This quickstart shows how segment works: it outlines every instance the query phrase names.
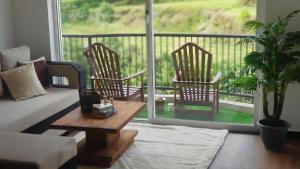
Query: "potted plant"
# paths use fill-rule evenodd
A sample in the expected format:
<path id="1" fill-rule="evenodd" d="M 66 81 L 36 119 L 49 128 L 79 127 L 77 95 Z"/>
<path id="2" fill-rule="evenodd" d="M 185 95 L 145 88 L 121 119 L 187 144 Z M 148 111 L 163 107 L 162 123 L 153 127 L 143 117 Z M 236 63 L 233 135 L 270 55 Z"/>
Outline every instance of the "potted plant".
<path id="1" fill-rule="evenodd" d="M 240 43 L 246 43 L 255 42 L 262 47 L 260 51 L 251 52 L 245 56 L 245 65 L 242 72 L 242 76 L 235 82 L 235 86 L 241 87 L 248 90 L 255 90 L 260 87 L 262 94 L 264 119 L 260 120 L 257 122 L 265 147 L 272 150 L 279 149 L 284 141 L 290 124 L 286 121 L 280 119 L 282 112 L 287 88 L 289 83 L 300 82 L 300 52 L 296 49 L 300 44 L 300 31 L 294 32 L 287 32 L 286 29 L 292 19 L 300 10 L 296 10 L 283 18 L 278 17 L 278 19 L 271 23 L 263 23 L 256 21 L 247 21 L 244 26 L 247 31 L 257 32 L 257 34 L 254 38 L 250 38 L 240 41 Z M 269 106 L 269 101 L 273 101 L 273 107 Z M 257 76 L 257 72 L 261 72 L 261 76 Z"/>

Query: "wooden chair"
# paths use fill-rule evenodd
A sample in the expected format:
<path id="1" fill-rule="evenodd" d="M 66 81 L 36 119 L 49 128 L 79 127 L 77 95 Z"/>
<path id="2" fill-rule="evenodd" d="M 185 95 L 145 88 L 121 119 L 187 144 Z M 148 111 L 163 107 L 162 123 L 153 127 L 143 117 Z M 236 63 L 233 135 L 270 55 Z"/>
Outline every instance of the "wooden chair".
<path id="1" fill-rule="evenodd" d="M 212 114 L 214 118 L 215 113 L 219 111 L 219 84 L 221 76 L 221 73 L 217 73 L 217 74 L 211 82 L 211 74 L 212 54 L 197 45 L 193 43 L 187 43 L 172 53 L 173 62 L 176 72 L 176 76 L 173 80 L 174 90 L 174 100 L 175 106 L 178 105 L 190 104 L 197 105 L 210 106 L 212 110 L 207 112 Z M 179 98 L 177 98 L 177 90 L 179 93 Z"/>
<path id="2" fill-rule="evenodd" d="M 95 43 L 84 52 L 86 58 L 92 69 L 93 76 L 90 78 L 94 81 L 96 90 L 100 91 L 100 94 L 110 97 L 114 97 L 114 99 L 121 100 L 135 100 L 139 99 L 144 102 L 143 78 L 145 71 L 138 72 L 128 77 L 122 78 L 120 67 L 119 59 L 119 55 L 114 51 L 110 49 L 104 45 L 100 43 Z M 140 76 L 141 87 L 136 87 L 130 86 L 131 80 Z"/>

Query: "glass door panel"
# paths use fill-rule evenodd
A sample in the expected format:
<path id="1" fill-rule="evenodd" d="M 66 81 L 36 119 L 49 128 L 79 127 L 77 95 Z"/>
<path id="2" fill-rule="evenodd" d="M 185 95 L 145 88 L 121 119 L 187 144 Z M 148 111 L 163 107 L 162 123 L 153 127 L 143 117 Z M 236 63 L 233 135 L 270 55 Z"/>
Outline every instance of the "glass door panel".
<path id="1" fill-rule="evenodd" d="M 121 78 L 125 78 L 142 71 L 145 71 L 142 82 L 140 75 L 123 81 L 116 86 L 115 83 L 107 93 L 114 94 L 123 92 L 124 98 L 130 98 L 130 100 L 140 100 L 141 93 L 134 97 L 133 95 L 140 91 L 141 87 L 145 88 L 144 92 L 144 96 L 147 101 L 147 56 L 145 10 L 145 1 L 138 1 L 134 2 L 123 0 L 110 0 L 106 1 L 98 0 L 85 1 L 79 0 L 60 0 L 63 53 L 63 60 L 79 62 L 86 66 L 87 73 L 87 79 L 90 79 L 91 73 L 90 66 L 83 54 L 85 49 L 95 43 L 100 43 L 116 53 L 118 56 L 114 69 L 116 71 L 120 71 Z M 136 116 L 139 118 L 148 118 L 148 113 L 146 109 Z M 92 88 L 97 84 L 92 84 L 91 80 L 87 80 L 88 87 Z M 107 71 L 111 71 L 107 73 L 113 73 L 108 67 L 102 70 L 104 75 Z M 111 53 L 105 53 L 108 55 Z M 116 79 L 117 77 L 111 77 Z"/>
<path id="2" fill-rule="evenodd" d="M 254 114 L 253 93 L 234 88 L 233 82 L 241 75 L 243 60 L 246 54 L 255 50 L 255 44 L 246 45 L 237 43 L 242 39 L 251 36 L 245 33 L 242 26 L 244 22 L 251 19 L 255 19 L 256 11 L 256 1 L 210 0 L 192 0 L 182 1 L 154 0 L 154 19 L 155 67 L 155 81 L 156 85 L 155 94 L 156 112 L 154 117 L 158 119 L 194 121 L 203 121 L 247 125 L 253 125 Z M 223 74 L 219 83 L 219 88 L 204 83 L 212 81 L 218 73 Z M 179 49 L 175 54 L 175 64 L 171 53 Z M 185 47 L 180 48 L 187 43 L 193 43 Z M 177 79 L 178 83 L 173 82 Z M 217 95 L 219 89 L 219 98 Z M 207 73 L 209 69 L 209 76 Z"/>

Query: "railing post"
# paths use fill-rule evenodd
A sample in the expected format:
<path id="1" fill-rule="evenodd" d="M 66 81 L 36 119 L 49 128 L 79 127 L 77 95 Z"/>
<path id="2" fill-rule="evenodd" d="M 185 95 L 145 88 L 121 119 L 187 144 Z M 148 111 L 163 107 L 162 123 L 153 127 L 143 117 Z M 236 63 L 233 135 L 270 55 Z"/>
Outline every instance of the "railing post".
<path id="1" fill-rule="evenodd" d="M 92 46 L 92 36 L 88 36 L 88 47 L 91 48 Z M 91 84 L 91 89 L 94 89 L 94 82 L 91 78 L 90 80 Z M 93 70 L 91 66 L 90 67 L 90 77 L 93 76 Z"/>
<path id="2" fill-rule="evenodd" d="M 91 47 L 92 45 L 92 36 L 88 36 L 88 46 Z"/>

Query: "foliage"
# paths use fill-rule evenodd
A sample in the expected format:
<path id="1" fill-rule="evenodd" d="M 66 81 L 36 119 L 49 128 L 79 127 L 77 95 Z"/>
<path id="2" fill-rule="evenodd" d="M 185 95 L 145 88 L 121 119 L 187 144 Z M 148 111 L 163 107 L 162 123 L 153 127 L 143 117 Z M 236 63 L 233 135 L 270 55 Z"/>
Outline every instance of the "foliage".
<path id="1" fill-rule="evenodd" d="M 182 1 L 172 0 L 161 0 L 155 1 L 154 8 L 154 22 L 155 31 L 165 33 L 170 32 L 201 33 L 226 34 L 243 34 L 245 33 L 242 27 L 243 22 L 251 18 L 255 18 L 255 6 L 235 6 L 231 4 L 235 1 L 229 0 L 186 0 Z M 101 0 L 93 5 L 87 3 L 83 3 L 82 0 L 62 0 L 61 7 L 63 33 L 72 34 L 90 34 L 109 33 L 145 33 L 145 1 L 140 1 L 136 4 L 121 0 L 116 1 L 108 0 L 105 1 Z M 109 11 L 102 15 L 103 5 L 101 4 L 111 4 L 109 5 L 105 5 L 104 11 Z"/>
<path id="2" fill-rule="evenodd" d="M 82 8 L 79 8 L 78 13 L 74 13 L 76 14 L 74 19 L 73 20 L 85 21 L 87 18 L 88 20 L 88 18 L 90 14 L 89 8 L 84 8 L 86 7 Z"/>
<path id="3" fill-rule="evenodd" d="M 256 2 L 256 0 L 237 0 L 239 5 L 246 6 L 250 6 L 255 4 Z"/>
<path id="4" fill-rule="evenodd" d="M 243 24 L 244 22 L 250 19 L 251 15 L 248 10 L 242 10 L 240 14 L 240 19 Z"/>
<path id="5" fill-rule="evenodd" d="M 280 124 L 280 117 L 282 112 L 286 89 L 289 83 L 300 82 L 300 77 L 299 73 L 300 67 L 300 51 L 296 51 L 296 47 L 300 45 L 299 41 L 300 31 L 298 32 L 287 33 L 286 28 L 292 19 L 300 10 L 296 10 L 283 18 L 278 17 L 277 21 L 270 23 L 263 23 L 256 21 L 250 21 L 245 24 L 245 29 L 249 31 L 257 31 L 257 36 L 254 38 L 249 38 L 240 42 L 243 43 L 256 42 L 263 47 L 261 52 L 252 52 L 245 56 L 244 76 L 235 83 L 238 86 L 248 89 L 255 90 L 257 86 L 261 86 L 263 93 L 263 109 L 265 117 L 269 124 L 275 126 Z M 272 114 L 269 110 L 268 105 L 268 95 L 272 92 L 273 94 L 274 105 Z M 262 77 L 256 77 L 256 72 L 258 71 L 262 73 Z"/>
<path id="6" fill-rule="evenodd" d="M 77 9 L 82 7 L 83 6 L 84 6 L 88 8 L 94 8 L 98 7 L 101 3 L 105 1 L 106 0 L 61 0 L 62 2 L 62 4 L 70 4 L 74 6 L 76 9 L 77 7 Z"/>
<path id="7" fill-rule="evenodd" d="M 68 11 L 66 12 L 62 12 L 61 16 L 62 18 L 63 23 L 70 22 L 82 22 L 87 20 L 90 15 L 90 9 L 89 4 L 84 4 L 80 6 L 76 3 L 74 3 L 78 1 L 74 1 L 73 3 L 62 3 L 61 6 L 61 10 L 64 11 Z"/>
<path id="8" fill-rule="evenodd" d="M 62 0 L 61 7 L 62 12 L 62 16 L 63 22 L 80 22 L 85 21 L 90 17 L 91 13 L 91 9 L 100 7 L 100 12 L 104 12 L 104 15 L 105 19 L 109 19 L 112 17 L 107 15 L 113 15 L 112 11 L 113 12 L 111 8 L 108 3 L 109 2 L 114 2 L 117 0 L 74 0 L 70 1 Z"/>
<path id="9" fill-rule="evenodd" d="M 114 10 L 111 4 L 106 2 L 102 2 L 99 9 L 100 10 L 99 17 L 100 20 L 105 22 L 109 22 L 113 20 L 113 16 L 115 11 Z"/>

